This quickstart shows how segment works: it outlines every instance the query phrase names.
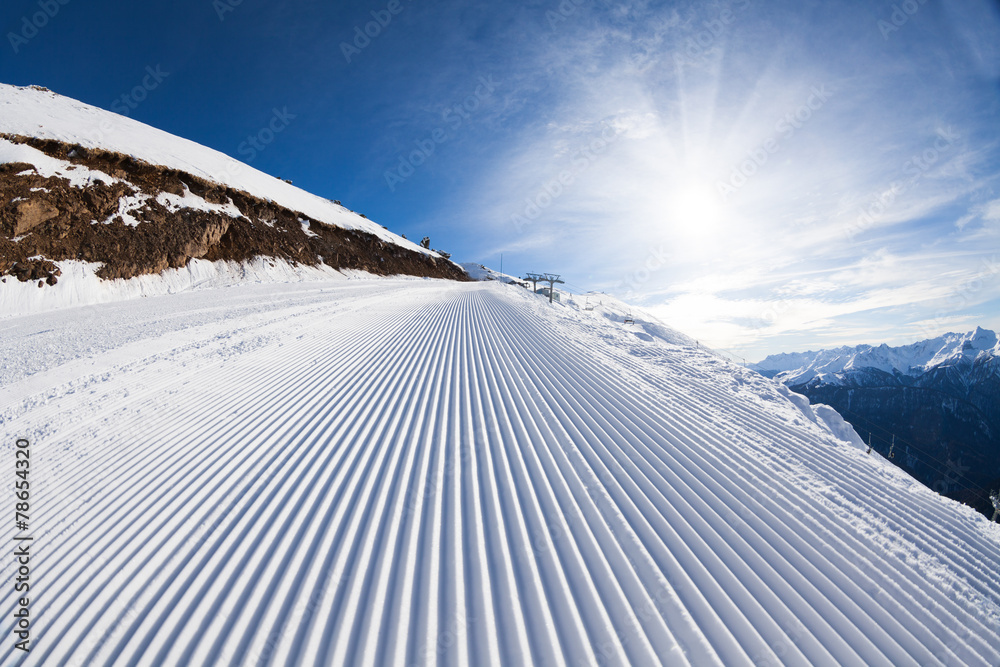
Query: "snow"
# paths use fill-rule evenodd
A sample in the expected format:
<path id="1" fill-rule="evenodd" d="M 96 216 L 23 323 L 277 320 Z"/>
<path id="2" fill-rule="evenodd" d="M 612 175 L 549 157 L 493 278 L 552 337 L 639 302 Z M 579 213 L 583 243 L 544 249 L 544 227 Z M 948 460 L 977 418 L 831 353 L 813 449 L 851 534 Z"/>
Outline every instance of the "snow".
<path id="1" fill-rule="evenodd" d="M 312 231 L 310 225 L 309 221 L 300 219 L 299 221 L 301 225 L 303 232 L 309 237 L 318 237 L 319 235 Z"/>
<path id="2" fill-rule="evenodd" d="M 234 218 L 243 217 L 238 208 L 230 200 L 225 204 L 214 204 L 191 192 L 185 184 L 183 195 L 177 195 L 162 191 L 156 198 L 157 202 L 172 212 L 176 213 L 182 209 L 188 209 L 225 215 Z"/>
<path id="3" fill-rule="evenodd" d="M 16 437 L 32 442 L 32 535 L 39 548 L 31 594 L 33 652 L 24 657 L 8 641 L 0 647 L 0 663 L 26 665 L 320 664 L 567 665 L 626 664 L 996 665 L 1000 657 L 1000 530 L 976 512 L 930 491 L 867 449 L 838 413 L 727 360 L 644 312 L 603 294 L 565 295 L 559 304 L 497 281 L 466 284 L 424 279 L 382 278 L 259 258 L 242 264 L 193 260 L 184 268 L 128 280 L 100 281 L 96 264 L 62 261 L 59 284 L 44 289 L 9 278 L 0 288 L 0 448 L 10 463 Z M 44 91 L 0 85 L 0 131 L 107 149 L 235 187 L 325 223 L 362 230 L 411 249 L 428 252 L 358 215 L 213 151 L 123 117 Z M 979 329 L 903 348 L 863 346 L 770 359 L 773 369 L 820 376 L 867 364 L 902 371 L 1000 352 L 995 334 Z M 0 162 L 29 162 L 40 175 L 67 178 L 75 188 L 114 178 L 0 139 Z M 240 214 L 232 204 L 214 205 L 188 192 L 156 195 L 162 206 Z M 129 225 L 151 195 L 134 191 L 117 212 Z M 463 265 L 475 278 L 510 278 L 481 265 Z M 11 591 L 16 562 L 2 559 L 4 586 Z M 14 485 L 6 484 L 1 502 L 14 505 Z M 7 521 L 0 536 L 11 544 L 14 527 Z"/>
<path id="4" fill-rule="evenodd" d="M 1000 529 L 970 509 L 925 488 L 876 455 L 867 456 L 822 406 L 810 406 L 776 383 L 720 358 L 637 310 L 637 325 L 626 325 L 611 298 L 587 311 L 580 296 L 556 305 L 515 286 L 430 280 L 346 279 L 192 290 L 0 319 L 0 449 L 10 465 L 16 436 L 32 442 L 32 535 L 39 548 L 31 599 L 33 651 L 22 657 L 9 640 L 0 647 L 0 663 L 26 665 L 434 664 L 451 665 L 996 665 L 1000 660 Z M 7 591 L 16 565 L 8 557 L 1 562 Z M 1 502 L 12 507 L 14 486 L 6 484 Z M 171 279 L 190 285 L 197 277 L 179 272 Z M 1 538 L 11 543 L 13 524 L 5 521 Z M 192 264 L 225 283 L 215 267 Z"/>
<path id="5" fill-rule="evenodd" d="M 186 266 L 179 269 L 168 269 L 160 274 L 141 276 L 129 279 L 103 280 L 95 274 L 102 264 L 72 260 L 59 262 L 62 273 L 56 285 L 39 288 L 36 282 L 23 283 L 8 275 L 4 284 L 0 284 L 0 322 L 7 318 L 83 306 L 250 283 L 283 283 L 308 281 L 345 279 L 350 276 L 371 276 L 359 271 L 338 271 L 325 265 L 313 266 L 293 264 L 282 259 L 259 257 L 247 262 L 213 262 L 197 259 L 190 260 Z"/>
<path id="6" fill-rule="evenodd" d="M 833 407 L 823 404 L 811 404 L 809 398 L 805 396 L 792 391 L 784 385 L 777 385 L 778 393 L 785 397 L 799 410 L 803 417 L 827 430 L 832 435 L 839 440 L 860 449 L 868 450 L 854 429 Z"/>
<path id="7" fill-rule="evenodd" d="M 118 210 L 110 215 L 100 224 L 111 224 L 116 218 L 120 218 L 128 226 L 136 227 L 141 223 L 132 214 L 145 208 L 151 196 L 141 193 L 137 193 L 132 195 L 127 195 L 120 198 L 118 204 Z M 98 224 L 98 221 L 92 221 L 92 224 Z"/>
<path id="8" fill-rule="evenodd" d="M 816 416 L 837 439 L 853 444 L 856 448 L 868 450 L 866 446 L 852 426 L 832 407 L 824 404 L 814 404 L 810 406 Z"/>
<path id="9" fill-rule="evenodd" d="M 222 153 L 139 122 L 48 91 L 0 84 L 0 133 L 56 140 L 89 148 L 97 148 L 130 155 L 151 164 L 176 169 L 213 182 L 228 185 L 330 225 L 367 232 L 383 240 L 417 252 L 432 254 L 427 250 L 386 230 L 382 226 L 324 198 L 308 193 L 286 182 L 257 170 Z M 52 159 L 35 149 L 0 140 L 0 162 L 25 162 L 35 165 L 41 175 L 70 177 L 74 185 L 85 184 L 88 177 L 107 179 L 112 177 L 78 167 L 69 172 L 70 163 Z"/>
<path id="10" fill-rule="evenodd" d="M 22 144 L 17 144 L 0 137 L 0 164 L 15 163 L 32 164 L 34 173 L 46 178 L 58 177 L 68 180 L 71 187 L 83 188 L 94 182 L 102 182 L 109 185 L 120 182 L 106 173 L 79 165 L 75 165 L 67 161 L 51 157 L 32 147 Z M 0 106 L 3 106 L 2 95 L 8 87 L 0 83 Z M 6 118 L 0 115 L 0 127 L 5 127 Z M 43 188 L 32 188 L 32 191 L 48 191 Z M 30 174 L 33 170 L 26 170 L 19 174 Z M 3 107 L 6 114 L 7 108 Z"/>
<path id="11" fill-rule="evenodd" d="M 502 273 L 479 263 L 461 263 L 460 265 L 473 280 L 482 281 L 492 280 L 494 281 L 522 283 L 526 282 L 517 277 Z"/>

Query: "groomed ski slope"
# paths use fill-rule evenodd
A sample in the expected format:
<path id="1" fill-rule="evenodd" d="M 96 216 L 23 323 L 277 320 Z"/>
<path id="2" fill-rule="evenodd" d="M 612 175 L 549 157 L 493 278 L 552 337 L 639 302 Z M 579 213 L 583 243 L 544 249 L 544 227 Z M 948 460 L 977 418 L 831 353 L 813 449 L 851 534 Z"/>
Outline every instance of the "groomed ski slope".
<path id="1" fill-rule="evenodd" d="M 781 394 L 776 384 L 700 350 L 653 335 L 664 327 L 626 327 L 608 311 L 549 304 L 517 287 L 432 281 L 356 280 L 333 283 L 255 285 L 157 297 L 0 320 L 0 407 L 4 469 L 13 472 L 13 438 L 32 442 L 32 652 L 26 657 L 12 648 L 12 558 L 3 558 L 3 665 L 684 665 L 985 665 L 1000 664 L 1000 527 L 918 485 L 883 461 L 834 436 Z M 7 474 L 2 507 L 13 506 L 11 475 Z M 2 539 L 12 545 L 12 522 L 4 521 Z"/>

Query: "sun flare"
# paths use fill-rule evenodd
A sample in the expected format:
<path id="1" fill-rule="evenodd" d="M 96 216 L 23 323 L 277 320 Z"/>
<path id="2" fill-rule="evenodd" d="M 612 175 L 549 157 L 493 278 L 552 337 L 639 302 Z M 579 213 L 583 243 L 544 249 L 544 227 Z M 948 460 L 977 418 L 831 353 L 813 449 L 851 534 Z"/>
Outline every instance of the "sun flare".
<path id="1" fill-rule="evenodd" d="M 686 182 L 673 190 L 669 196 L 667 210 L 669 218 L 668 223 L 673 233 L 678 239 L 694 242 L 700 242 L 709 240 L 720 232 L 726 219 L 725 211 L 716 193 L 711 187 L 699 182 Z"/>

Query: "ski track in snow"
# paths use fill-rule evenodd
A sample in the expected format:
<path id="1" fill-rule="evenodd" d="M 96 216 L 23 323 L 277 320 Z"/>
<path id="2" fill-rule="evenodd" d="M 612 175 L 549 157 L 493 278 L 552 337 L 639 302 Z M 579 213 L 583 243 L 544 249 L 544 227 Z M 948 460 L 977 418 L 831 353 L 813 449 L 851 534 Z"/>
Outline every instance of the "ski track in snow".
<path id="1" fill-rule="evenodd" d="M 648 342 L 625 327 L 500 285 L 374 280 L 323 285 L 261 286 L 165 297 L 2 321 L 0 406 L 4 460 L 12 461 L 15 436 L 32 441 L 32 653 L 24 658 L 6 631 L 0 662 L 13 665 L 412 665 L 778 664 L 801 665 L 1000 665 L 1000 533 L 972 511 L 944 499 L 804 420 L 768 382 L 690 347 Z M 3 560 L 4 589 L 11 592 L 14 566 Z M 13 599 L 2 597 L 3 618 L 12 619 Z M 13 484 L 4 485 L 5 508 L 13 504 Z"/>

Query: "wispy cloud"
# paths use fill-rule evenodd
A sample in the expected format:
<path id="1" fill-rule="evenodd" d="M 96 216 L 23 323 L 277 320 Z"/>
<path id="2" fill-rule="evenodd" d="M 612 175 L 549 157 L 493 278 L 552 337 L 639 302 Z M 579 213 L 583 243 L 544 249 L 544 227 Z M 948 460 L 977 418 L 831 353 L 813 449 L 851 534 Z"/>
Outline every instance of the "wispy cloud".
<path id="1" fill-rule="evenodd" d="M 1000 287 L 990 282 L 942 316 L 948 300 L 988 262 L 991 249 L 978 242 L 994 233 L 1000 156 L 994 134 L 999 97 L 991 76 L 1000 27 L 980 8 L 946 18 L 960 27 L 944 35 L 936 28 L 945 18 L 929 5 L 886 41 L 877 26 L 883 7 L 768 6 L 741 2 L 661 10 L 646 3 L 583 6 L 574 25 L 552 35 L 535 56 L 552 75 L 543 120 L 526 124 L 500 149 L 473 185 L 460 214 L 484 232 L 483 250 L 524 253 L 523 261 L 568 274 L 596 289 L 616 290 L 661 313 L 673 326 L 721 347 L 740 345 L 757 355 L 837 334 L 845 338 L 918 335 L 926 322 L 967 322 L 970 312 L 1000 297 Z M 610 125 L 621 133 L 577 173 L 574 159 Z M 654 271 L 643 270 L 651 247 L 665 246 L 671 260 Z M 568 170 L 573 181 L 546 198 L 544 188 Z M 778 302 L 783 311 L 761 327 L 762 315 Z M 986 309 L 982 324 L 996 326 L 1000 321 Z M 525 224 L 516 223 L 526 210 L 536 214 Z"/>

